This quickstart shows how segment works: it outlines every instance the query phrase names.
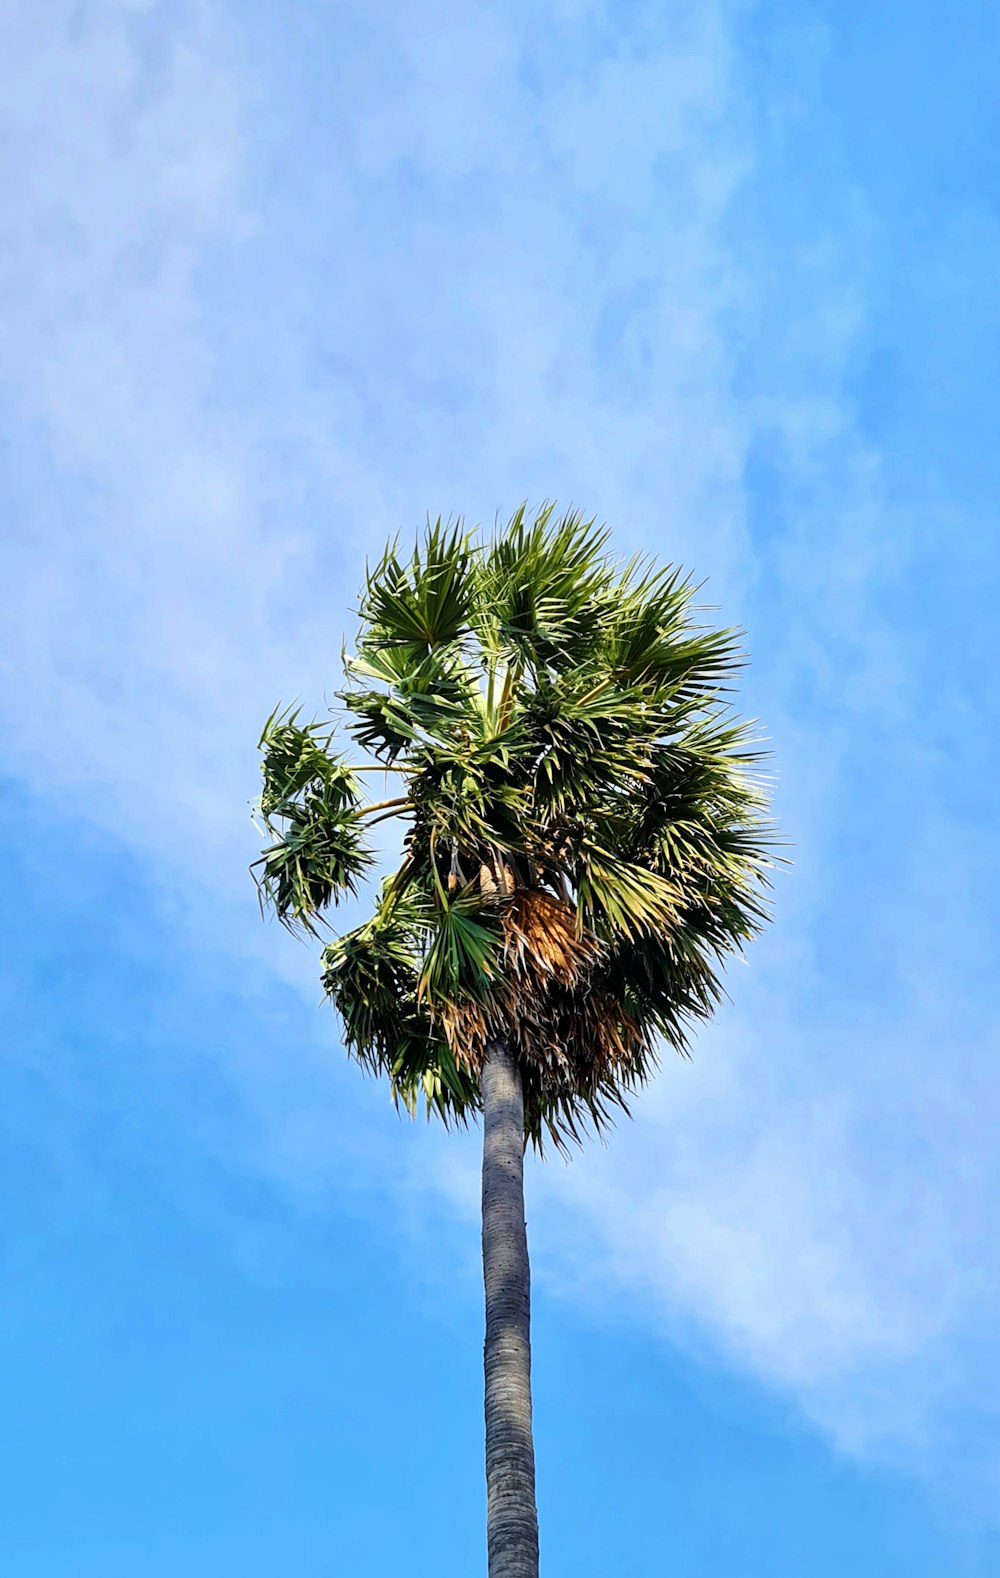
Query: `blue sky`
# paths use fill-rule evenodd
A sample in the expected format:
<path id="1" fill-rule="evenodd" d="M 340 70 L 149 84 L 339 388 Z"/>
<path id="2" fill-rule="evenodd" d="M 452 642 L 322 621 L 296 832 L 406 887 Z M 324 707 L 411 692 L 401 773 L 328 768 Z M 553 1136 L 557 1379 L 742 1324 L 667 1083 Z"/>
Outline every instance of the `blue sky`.
<path id="1" fill-rule="evenodd" d="M 259 725 L 278 699 L 324 708 L 366 554 L 438 510 L 489 521 L 525 498 L 558 497 L 609 520 L 624 553 L 643 547 L 709 578 L 705 597 L 747 628 L 753 659 L 741 700 L 765 725 L 776 755 L 778 815 L 796 847 L 775 915 L 691 1065 L 670 1064 L 608 1147 L 529 1171 L 543 1554 L 546 1573 L 977 1578 L 1000 1569 L 1000 1251 L 997 1247 L 997 693 L 992 631 L 1000 584 L 995 377 L 1000 340 L 997 13 L 986 5 L 714 0 L 385 3 L 170 0 L 10 0 L 0 15 L 0 444 L 4 613 L 0 634 L 0 788 L 5 802 L 2 1102 L 4 1447 L 0 1566 L 21 1578 L 344 1572 L 466 1574 L 483 1561 L 475 1142 L 404 1124 L 344 1060 L 307 951 L 262 926 L 247 876 Z"/>

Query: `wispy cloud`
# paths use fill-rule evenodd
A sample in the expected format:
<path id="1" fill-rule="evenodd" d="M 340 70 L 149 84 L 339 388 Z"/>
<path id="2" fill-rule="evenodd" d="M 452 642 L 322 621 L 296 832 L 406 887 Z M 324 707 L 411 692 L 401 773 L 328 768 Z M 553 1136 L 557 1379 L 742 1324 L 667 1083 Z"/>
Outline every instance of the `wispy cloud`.
<path id="1" fill-rule="evenodd" d="M 265 696 L 299 688 L 301 673 L 320 673 L 333 645 L 318 596 L 308 597 L 318 551 L 301 522 L 277 524 L 282 413 L 267 446 L 258 430 L 271 416 L 235 391 L 226 357 L 226 285 L 261 219 L 250 197 L 248 178 L 252 100 L 233 31 L 210 7 L 195 1 L 166 8 L 119 4 L 53 6 L 42 25 L 33 6 L 8 7 L 2 27 L 9 88 L 5 101 L 3 278 L 5 351 L 7 576 L 17 587 L 3 639 L 4 711 L 8 761 L 44 793 L 59 796 L 156 860 L 161 874 L 228 884 L 250 844 L 244 809 L 253 784 L 253 739 Z"/>
<path id="2" fill-rule="evenodd" d="M 256 727 L 279 697 L 323 706 L 364 553 L 436 508 L 488 518 L 527 495 L 578 499 L 642 544 L 711 576 L 711 597 L 751 623 L 757 660 L 747 694 L 771 725 L 782 763 L 781 812 L 798 843 L 796 875 L 779 888 L 779 924 L 692 1068 L 670 1068 L 612 1148 L 538 1179 L 541 1237 L 555 1278 L 589 1299 L 607 1271 L 677 1337 L 696 1333 L 794 1396 L 845 1444 L 914 1455 L 973 1394 L 993 1407 L 984 1333 L 1000 1301 L 1000 1271 L 985 1215 L 997 1178 L 987 1108 L 996 1102 L 989 1017 L 965 984 L 982 951 L 982 887 L 940 786 L 943 702 L 928 711 L 898 586 L 926 550 L 877 444 L 859 426 L 852 389 L 869 311 L 866 254 L 878 221 L 830 157 L 822 206 L 770 222 L 767 197 L 803 108 L 774 98 L 761 116 L 742 9 L 723 6 L 503 8 L 465 2 L 412 7 L 231 10 L 194 0 L 162 5 L 13 7 L 0 22 L 5 71 L 2 244 L 7 585 L 17 586 L 1 648 L 7 771 L 129 842 L 174 894 L 213 895 L 213 933 L 240 951 L 259 947 L 245 875 Z M 271 1170 L 303 1177 L 319 1165 L 308 1116 L 291 1114 L 265 1147 Z M 430 1137 L 415 1151 L 459 1202 L 469 1151 L 448 1162 Z M 822 57 L 821 34 L 785 39 L 800 63 Z M 968 1009 L 957 1025 L 945 1003 L 962 993 Z"/>

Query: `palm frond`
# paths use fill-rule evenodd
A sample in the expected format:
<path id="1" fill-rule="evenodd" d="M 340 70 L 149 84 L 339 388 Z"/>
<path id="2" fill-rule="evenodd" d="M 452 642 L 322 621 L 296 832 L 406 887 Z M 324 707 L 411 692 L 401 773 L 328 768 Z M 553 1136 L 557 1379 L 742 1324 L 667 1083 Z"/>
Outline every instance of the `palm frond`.
<path id="1" fill-rule="evenodd" d="M 477 1089 L 468 1072 L 458 1068 L 453 1054 L 418 994 L 423 922 L 420 906 L 411 899 L 397 897 L 385 883 L 373 920 L 330 943 L 324 951 L 322 981 L 327 996 L 342 1018 L 346 1050 L 371 1074 L 388 1076 L 394 1100 L 412 1114 L 422 1097 L 429 1111 L 446 1121 L 464 1122 L 477 1105 Z"/>
<path id="2" fill-rule="evenodd" d="M 579 661 L 598 637 L 599 594 L 608 583 L 610 573 L 606 552 L 609 533 L 571 510 L 556 521 L 554 506 L 545 504 L 530 523 L 523 505 L 482 555 L 477 566 L 475 606 L 478 632 L 485 648 L 504 655 L 510 663 L 537 672 Z"/>
<path id="3" fill-rule="evenodd" d="M 418 998 L 433 1009 L 440 1004 L 463 998 L 480 1000 L 487 995 L 499 968 L 500 933 L 495 916 L 477 885 L 470 884 L 461 891 L 449 894 L 439 878 L 433 906 L 428 906 L 426 927 L 427 945 L 417 989 Z"/>
<path id="4" fill-rule="evenodd" d="M 360 613 L 370 642 L 417 656 L 458 643 L 467 632 L 472 596 L 470 581 L 471 551 L 469 541 L 460 526 L 445 526 L 440 519 L 428 526 L 409 563 L 403 564 L 391 547 L 368 576 Z"/>
<path id="5" fill-rule="evenodd" d="M 263 787 L 259 805 L 264 827 L 273 838 L 253 867 L 262 907 L 269 904 L 287 927 L 314 935 L 327 908 L 353 892 L 374 861 L 362 824 L 357 781 L 347 763 L 330 750 L 330 732 L 315 724 L 299 725 L 296 711 L 275 712 L 271 715 L 261 736 Z"/>

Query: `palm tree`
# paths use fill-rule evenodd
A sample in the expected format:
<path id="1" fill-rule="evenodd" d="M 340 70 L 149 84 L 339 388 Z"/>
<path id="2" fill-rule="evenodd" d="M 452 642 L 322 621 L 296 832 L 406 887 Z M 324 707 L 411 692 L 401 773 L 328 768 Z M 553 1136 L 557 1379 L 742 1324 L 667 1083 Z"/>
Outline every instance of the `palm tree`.
<path id="1" fill-rule="evenodd" d="M 261 816 L 271 842 L 256 864 L 261 897 L 290 928 L 316 936 L 330 907 L 356 890 L 375 862 L 371 830 L 386 817 L 403 820 L 402 863 L 381 884 L 370 919 L 325 946 L 324 989 L 342 1018 L 346 1049 L 370 1072 L 386 1076 L 396 1103 L 458 1125 L 483 1116 L 482 1221 L 486 1312 L 485 1391 L 489 1578 L 535 1578 L 539 1565 L 530 1384 L 529 1275 L 523 1196 L 525 1146 L 561 1147 L 607 1125 L 651 1075 L 661 1043 L 686 1054 L 690 1029 L 710 1016 L 721 994 L 720 967 L 763 924 L 770 838 L 754 770 L 759 754 L 723 699 L 741 660 L 738 633 L 696 624 L 690 583 L 676 570 L 635 558 L 624 567 L 609 557 L 607 532 L 548 505 L 530 520 L 522 507 L 504 530 L 486 539 L 439 522 L 427 528 L 408 561 L 392 545 L 366 577 L 355 654 L 345 657 L 339 722 L 370 759 L 358 766 L 333 749 L 335 725 L 303 724 L 296 713 L 273 713 L 264 729 Z M 393 776 L 396 793 L 377 800 L 366 790 L 369 772 Z"/>

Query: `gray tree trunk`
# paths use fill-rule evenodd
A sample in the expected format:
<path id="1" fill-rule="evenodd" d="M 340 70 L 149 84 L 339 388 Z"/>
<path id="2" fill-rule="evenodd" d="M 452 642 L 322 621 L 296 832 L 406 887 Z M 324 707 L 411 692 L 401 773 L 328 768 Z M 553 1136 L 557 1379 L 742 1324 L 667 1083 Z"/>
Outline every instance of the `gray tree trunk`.
<path id="1" fill-rule="evenodd" d="M 512 1049 L 498 1040 L 488 1046 L 481 1078 L 484 1131 L 482 1186 L 483 1254 L 486 1314 L 485 1387 L 488 1578 L 537 1578 L 539 1562 L 530 1373 L 530 1278 L 523 1195 L 524 1124 L 522 1079 Z"/>

